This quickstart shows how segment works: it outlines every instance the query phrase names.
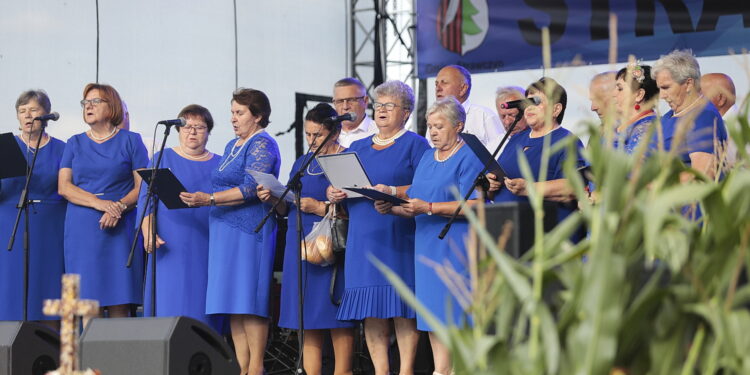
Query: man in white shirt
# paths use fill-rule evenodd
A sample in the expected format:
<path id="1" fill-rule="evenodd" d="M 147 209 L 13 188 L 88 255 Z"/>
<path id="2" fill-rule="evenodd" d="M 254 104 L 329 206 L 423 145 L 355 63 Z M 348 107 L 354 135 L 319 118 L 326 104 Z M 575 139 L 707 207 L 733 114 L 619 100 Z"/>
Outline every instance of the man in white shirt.
<path id="1" fill-rule="evenodd" d="M 495 151 L 505 133 L 505 131 L 498 116 L 489 108 L 468 102 L 471 89 L 471 75 L 464 67 L 457 65 L 450 65 L 441 69 L 438 74 L 435 81 L 436 99 L 440 99 L 451 96 L 455 97 L 463 106 L 466 112 L 466 121 L 464 125 L 464 132 L 475 135 L 485 146 L 491 153 Z M 428 137 L 431 147 L 432 143 Z"/>
<path id="2" fill-rule="evenodd" d="M 732 123 L 738 115 L 738 111 L 735 105 L 736 99 L 736 91 L 732 78 L 723 73 L 709 73 L 703 75 L 700 80 L 700 89 L 702 94 L 711 101 L 718 110 L 726 124 L 729 119 Z M 738 153 L 737 147 L 730 135 L 728 139 L 724 157 L 727 168 L 732 168 L 737 161 Z"/>
<path id="3" fill-rule="evenodd" d="M 362 82 L 355 78 L 344 78 L 334 83 L 333 94 L 333 104 L 338 114 L 341 115 L 351 112 L 357 113 L 357 117 L 356 121 L 346 121 L 342 122 L 342 128 L 338 140 L 341 145 L 348 148 L 354 141 L 368 137 L 377 133 L 378 129 L 373 120 L 367 116 L 365 112 L 367 108 L 369 100 L 366 88 Z"/>

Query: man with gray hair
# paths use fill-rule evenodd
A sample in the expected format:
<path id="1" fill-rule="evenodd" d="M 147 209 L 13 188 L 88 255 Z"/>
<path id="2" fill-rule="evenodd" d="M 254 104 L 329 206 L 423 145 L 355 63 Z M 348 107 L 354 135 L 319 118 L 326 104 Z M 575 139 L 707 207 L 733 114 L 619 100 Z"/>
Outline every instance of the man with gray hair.
<path id="1" fill-rule="evenodd" d="M 521 100 L 525 98 L 523 89 L 516 86 L 507 86 L 505 87 L 499 87 L 496 92 L 496 107 L 501 122 L 506 132 L 508 132 L 510 127 L 519 113 L 519 108 L 502 108 L 501 105 L 506 102 L 517 100 Z M 528 127 L 523 116 L 522 115 L 519 121 L 511 132 L 511 136 L 526 130 Z"/>
<path id="2" fill-rule="evenodd" d="M 489 108 L 469 102 L 468 100 L 471 90 L 471 75 L 464 67 L 457 65 L 450 65 L 442 68 L 437 75 L 435 83 L 435 91 L 436 99 L 442 99 L 451 96 L 455 97 L 462 105 L 466 112 L 466 119 L 463 132 L 475 135 L 484 145 L 490 152 L 494 152 L 505 133 L 498 116 Z M 433 146 L 429 138 L 430 146 Z"/>
<path id="3" fill-rule="evenodd" d="M 589 87 L 589 98 L 591 102 L 590 110 L 597 114 L 603 124 L 607 116 L 614 117 L 613 96 L 616 79 L 616 72 L 610 71 L 597 74 L 592 78 Z"/>
<path id="4" fill-rule="evenodd" d="M 333 100 L 334 108 L 340 116 L 350 112 L 356 113 L 358 118 L 354 121 L 343 121 L 341 130 L 338 141 L 342 146 L 348 148 L 354 141 L 368 137 L 377 133 L 378 129 L 373 120 L 367 116 L 366 111 L 369 101 L 367 94 L 367 90 L 364 84 L 356 78 L 343 78 L 336 82 L 333 89 Z"/>

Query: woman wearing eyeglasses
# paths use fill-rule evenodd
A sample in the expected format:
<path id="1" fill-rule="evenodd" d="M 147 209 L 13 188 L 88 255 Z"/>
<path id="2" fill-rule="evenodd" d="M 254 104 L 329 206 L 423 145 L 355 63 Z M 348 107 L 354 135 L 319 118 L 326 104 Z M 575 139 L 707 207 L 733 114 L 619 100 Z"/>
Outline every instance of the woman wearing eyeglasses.
<path id="1" fill-rule="evenodd" d="M 135 207 L 141 180 L 136 171 L 145 167 L 148 162 L 146 151 L 139 134 L 117 128 L 123 118 L 121 99 L 116 90 L 107 84 L 87 84 L 83 92 L 84 98 L 81 102 L 84 121 L 91 127 L 88 131 L 71 137 L 66 144 L 61 163 L 58 184 L 59 193 L 68 200 L 65 227 L 64 247 L 66 272 L 81 274 L 81 297 L 91 299 L 96 299 L 111 317 L 125 317 L 129 315 L 130 305 L 142 303 L 142 252 L 136 251 L 131 268 L 125 268 L 135 230 Z"/>
<path id="2" fill-rule="evenodd" d="M 363 198 L 347 199 L 350 218 L 345 265 L 345 292 L 337 316 L 339 320 L 364 320 L 366 341 L 377 375 L 387 374 L 389 370 L 388 348 L 390 343 L 390 324 L 389 319 L 393 318 L 400 356 L 400 374 L 412 374 L 418 338 L 415 311 L 402 300 L 395 289 L 373 264 L 370 257 L 378 259 L 399 275 L 405 283 L 413 289 L 415 284 L 414 247 L 415 219 L 379 214 L 376 210 L 373 201 Z M 388 81 L 375 88 L 374 116 L 378 131 L 376 135 L 353 142 L 349 150 L 357 153 L 376 189 L 406 199 L 406 191 L 411 184 L 417 166 L 425 151 L 430 148 L 425 138 L 404 128 L 414 106 L 414 97 L 412 89 L 401 81 Z M 344 191 L 329 186 L 327 194 L 330 201 L 334 203 L 340 202 L 348 197 Z"/>
<path id="3" fill-rule="evenodd" d="M 48 114 L 51 109 L 50 99 L 43 90 L 30 90 L 22 93 L 18 98 L 15 105 L 20 133 L 15 139 L 29 166 L 35 154 L 38 154 L 30 184 L 29 199 L 34 202 L 28 211 L 29 215 L 29 283 L 27 311 L 27 320 L 55 320 L 60 319 L 42 314 L 43 299 L 60 298 L 60 280 L 63 270 L 63 225 L 67 202 L 57 194 L 57 181 L 60 162 L 65 145 L 63 141 L 50 136 L 43 131 L 41 121 L 33 119 Z M 12 251 L 5 250 L 12 232 L 17 213 L 17 206 L 26 181 L 25 176 L 0 179 L 0 243 L 3 247 L 0 252 L 0 320 L 23 320 L 24 270 L 24 217 L 22 217 L 16 235 Z"/>
<path id="4" fill-rule="evenodd" d="M 155 237 L 151 237 L 154 201 L 146 208 L 146 195 L 148 187 L 145 183 L 141 186 L 138 209 L 146 209 L 148 213 L 141 227 L 146 252 L 152 254 L 148 259 L 144 306 L 144 316 L 152 316 L 152 285 L 151 263 L 156 255 L 156 316 L 188 316 L 208 324 L 218 331 L 222 330 L 216 316 L 207 315 L 205 311 L 205 301 L 208 265 L 209 207 L 194 207 L 190 209 L 168 209 L 160 200 L 156 210 L 156 226 Z M 178 128 L 179 145 L 165 150 L 159 168 L 168 168 L 180 181 L 188 191 L 211 191 L 211 173 L 219 164 L 220 156 L 212 153 L 206 149 L 206 143 L 214 124 L 212 116 L 208 109 L 196 104 L 191 104 L 181 110 L 177 117 L 185 118 L 186 125 Z M 152 159 L 149 168 L 153 168 L 159 156 L 158 152 Z"/>

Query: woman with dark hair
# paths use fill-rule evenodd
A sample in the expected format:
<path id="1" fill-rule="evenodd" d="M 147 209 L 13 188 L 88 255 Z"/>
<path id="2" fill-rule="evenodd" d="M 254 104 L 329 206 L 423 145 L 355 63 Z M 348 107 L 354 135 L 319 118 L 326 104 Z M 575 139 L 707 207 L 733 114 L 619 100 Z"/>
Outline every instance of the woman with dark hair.
<path id="1" fill-rule="evenodd" d="M 322 367 L 322 351 L 326 330 L 330 330 L 335 356 L 335 374 L 348 374 L 352 372 L 353 323 L 336 320 L 338 306 L 332 302 L 332 298 L 338 299 L 343 292 L 343 260 L 329 266 L 322 266 L 306 262 L 302 264 L 304 336 L 304 369 L 307 374 L 312 375 L 320 374 Z M 297 207 L 282 201 L 278 207 L 278 214 L 288 216 L 288 227 L 283 267 L 283 277 L 281 293 L 281 310 L 279 326 L 291 329 L 299 329 L 298 303 L 298 261 L 301 254 L 296 230 L 297 220 Z M 317 149 L 321 149 L 319 156 L 340 153 L 345 149 L 337 142 L 341 126 L 325 120 L 338 114 L 329 104 L 320 103 L 306 114 L 304 126 L 309 152 L 296 160 L 290 172 L 290 179 L 296 174 L 305 162 Z M 329 183 L 317 161 L 313 160 L 304 173 L 302 180 L 301 202 L 303 237 L 310 232 L 314 223 L 319 221 L 332 208 L 326 201 L 326 189 Z M 258 197 L 265 202 L 274 203 L 279 199 L 271 195 L 270 190 L 258 185 Z M 329 295 L 329 290 L 335 270 L 336 274 L 333 295 Z M 331 132 L 332 138 L 325 144 L 322 143 Z"/>
<path id="2" fill-rule="evenodd" d="M 656 83 L 651 76 L 651 67 L 636 63 L 617 71 L 615 89 L 613 95 L 617 112 L 621 120 L 615 130 L 614 148 L 621 147 L 628 153 L 632 154 L 651 125 L 656 119 L 654 108 L 656 104 L 656 98 L 659 91 Z M 656 147 L 652 142 L 651 148 Z"/>
<path id="3" fill-rule="evenodd" d="M 576 163 L 580 168 L 586 164 L 579 152 L 569 156 L 566 148 L 551 154 L 547 160 L 547 172 L 545 176 L 540 175 L 545 138 L 549 138 L 549 147 L 574 135 L 560 125 L 563 119 L 567 102 L 567 92 L 555 80 L 545 77 L 530 85 L 526 90 L 526 98 L 537 97 L 539 104 L 525 108 L 524 117 L 529 128 L 509 139 L 507 146 L 497 160 L 507 175 L 502 182 L 492 173 L 487 174 L 490 185 L 489 191 L 495 194 L 494 202 L 514 201 L 519 202 L 528 202 L 527 180 L 523 178 L 519 161 L 520 154 L 524 155 L 536 181 L 535 188 L 542 193 L 545 200 L 563 203 L 572 201 L 574 196 L 563 172 L 564 161 L 569 157 L 576 157 Z M 575 209 L 566 204 L 558 204 L 558 220 L 562 220 Z M 575 138 L 578 150 L 583 148 L 581 141 Z M 552 114 L 548 119 L 547 114 Z"/>
<path id="4" fill-rule="evenodd" d="M 229 314 L 233 343 L 242 374 L 263 374 L 263 358 L 268 332 L 269 298 L 275 248 L 276 223 L 273 218 L 269 219 L 258 234 L 254 230 L 270 207 L 259 200 L 256 193 L 257 184 L 247 170 L 272 174 L 278 178 L 281 160 L 277 143 L 265 130 L 270 121 L 271 107 L 267 96 L 259 90 L 241 88 L 235 91 L 231 101 L 232 124 L 236 138 L 228 143 L 218 166 L 211 175 L 212 192 L 181 193 L 181 200 L 192 207 L 213 206 L 210 211 L 208 276 L 206 300 L 206 314 Z"/>
<path id="5" fill-rule="evenodd" d="M 90 126 L 90 130 L 72 137 L 67 141 L 59 175 L 59 193 L 69 201 L 65 221 L 65 268 L 67 273 L 77 273 L 81 275 L 81 297 L 99 300 L 100 306 L 107 309 L 110 317 L 125 317 L 129 315 L 130 305 L 142 303 L 142 252 L 137 252 L 131 268 L 125 268 L 135 230 L 135 212 L 131 210 L 136 206 L 141 180 L 136 170 L 144 168 L 148 162 L 146 151 L 140 136 L 127 130 L 117 128 L 123 118 L 121 99 L 116 90 L 108 85 L 91 83 L 84 88 L 82 104 L 84 121 Z"/>
<path id="6" fill-rule="evenodd" d="M 63 271 L 63 232 L 66 208 L 66 202 L 57 192 L 58 173 L 65 143 L 43 132 L 40 121 L 33 119 L 49 113 L 51 109 L 50 99 L 43 90 L 30 90 L 22 93 L 18 98 L 15 105 L 20 133 L 15 139 L 29 165 L 35 154 L 38 154 L 30 185 L 28 199 L 35 203 L 29 210 L 29 282 L 27 312 L 27 320 L 55 320 L 59 318 L 49 317 L 42 314 L 43 299 L 60 298 L 60 282 Z M 23 320 L 24 271 L 23 226 L 24 218 L 22 216 L 12 251 L 0 250 L 0 302 L 0 320 Z M 17 206 L 25 183 L 25 176 L 0 179 L 0 243 L 7 244 L 17 215 Z"/>
<path id="7" fill-rule="evenodd" d="M 141 188 L 139 200 L 139 210 L 147 209 L 148 214 L 141 227 L 146 252 L 152 254 L 148 261 L 144 307 L 144 315 L 152 317 L 152 278 L 150 264 L 153 260 L 155 253 L 157 263 L 156 282 L 156 316 L 188 316 L 207 323 L 219 332 L 221 329 L 218 317 L 206 315 L 205 303 L 208 265 L 209 207 L 198 207 L 190 209 L 168 209 L 160 200 L 156 211 L 155 252 L 152 245 L 151 224 L 153 217 L 153 201 L 146 209 L 145 202 L 147 186 L 144 182 Z M 177 117 L 185 118 L 186 126 L 178 127 L 179 137 L 179 145 L 165 150 L 159 168 L 169 168 L 189 191 L 211 191 L 211 174 L 218 165 L 220 157 L 206 149 L 206 144 L 214 124 L 211 113 L 201 105 L 191 104 L 181 110 Z M 158 152 L 149 165 L 150 169 L 159 157 Z"/>

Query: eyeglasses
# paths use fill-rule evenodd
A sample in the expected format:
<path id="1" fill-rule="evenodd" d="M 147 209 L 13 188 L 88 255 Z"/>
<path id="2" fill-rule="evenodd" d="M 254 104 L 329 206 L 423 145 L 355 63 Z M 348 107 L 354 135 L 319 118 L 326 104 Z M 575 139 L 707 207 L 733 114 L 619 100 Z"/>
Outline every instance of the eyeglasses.
<path id="1" fill-rule="evenodd" d="M 374 102 L 373 105 L 373 109 L 376 111 L 380 110 L 379 109 L 384 107 L 387 111 L 391 111 L 395 109 L 394 108 L 398 107 L 402 107 L 403 108 L 404 107 L 391 102 L 385 103 Z"/>
<path id="2" fill-rule="evenodd" d="M 196 133 L 205 133 L 209 127 L 205 126 L 183 126 L 179 128 L 181 132 L 182 131 L 186 133 L 192 133 L 195 129 Z"/>
<path id="3" fill-rule="evenodd" d="M 85 99 L 80 101 L 81 106 L 85 108 L 87 104 L 98 105 L 102 103 L 103 102 L 107 102 L 107 100 L 99 98 L 93 98 L 95 99 L 87 100 Z"/>
<path id="4" fill-rule="evenodd" d="M 334 105 L 342 105 L 346 103 L 352 104 L 359 101 L 363 100 L 365 96 L 361 96 L 357 97 L 353 97 L 338 99 L 334 99 L 333 101 Z"/>

